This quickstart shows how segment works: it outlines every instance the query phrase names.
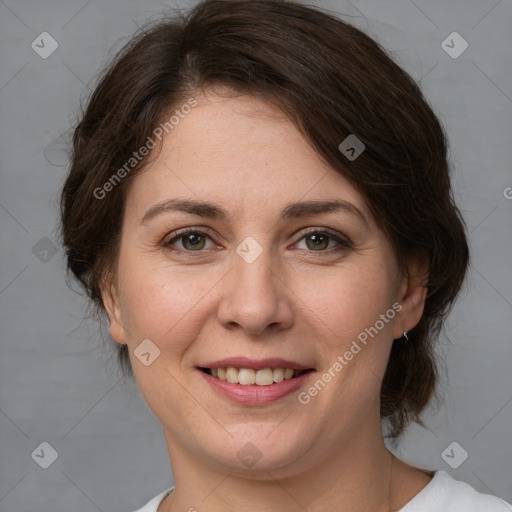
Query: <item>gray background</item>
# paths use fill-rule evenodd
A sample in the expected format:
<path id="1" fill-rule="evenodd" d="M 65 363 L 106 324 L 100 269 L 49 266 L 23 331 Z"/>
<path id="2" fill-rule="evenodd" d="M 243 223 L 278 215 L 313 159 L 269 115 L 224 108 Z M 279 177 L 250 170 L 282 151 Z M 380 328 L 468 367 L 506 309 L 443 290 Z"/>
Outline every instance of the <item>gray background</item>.
<path id="1" fill-rule="evenodd" d="M 67 170 L 61 134 L 65 133 L 103 66 L 143 22 L 156 18 L 166 7 L 166 2 L 126 0 L 0 0 L 0 152 L 1 174 L 0 203 L 1 244 L 0 255 L 0 512 L 132 511 L 172 483 L 172 477 L 162 430 L 133 383 L 121 381 L 114 360 L 103 350 L 97 324 L 85 319 L 85 299 L 66 287 L 62 250 L 55 252 L 58 192 Z M 510 268 L 512 213 L 512 143 L 512 61 L 512 1 L 378 0 L 319 0 L 313 3 L 340 13 L 381 42 L 419 82 L 448 132 L 456 198 L 468 225 L 473 260 L 467 283 L 447 324 L 438 348 L 447 365 L 443 380 L 445 403 L 439 410 L 429 409 L 425 415 L 427 430 L 413 425 L 396 453 L 406 461 L 426 468 L 443 469 L 480 490 L 512 501 L 512 400 L 511 353 L 512 274 Z M 458 31 L 470 45 L 456 60 L 443 51 L 441 42 L 453 31 Z M 42 31 L 48 31 L 60 46 L 45 60 L 30 45 Z M 59 453 L 56 461 L 45 470 L 30 456 L 42 442 L 47 442 Z M 441 455 L 454 440 L 470 455 L 457 469 L 450 468 Z M 191 1 L 178 4 L 187 9 L 196 3 Z M 453 458 L 460 458 L 461 449 L 456 447 Z"/>

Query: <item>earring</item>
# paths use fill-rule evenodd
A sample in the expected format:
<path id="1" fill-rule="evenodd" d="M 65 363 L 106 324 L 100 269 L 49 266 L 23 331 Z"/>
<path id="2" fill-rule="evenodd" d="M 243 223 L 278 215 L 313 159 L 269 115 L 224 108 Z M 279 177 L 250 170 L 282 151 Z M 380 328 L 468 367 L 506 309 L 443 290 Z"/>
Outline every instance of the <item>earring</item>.
<path id="1" fill-rule="evenodd" d="M 406 345 L 409 340 L 409 338 L 407 332 L 404 332 L 402 338 L 406 338 L 405 339 L 404 345 L 405 343 Z"/>

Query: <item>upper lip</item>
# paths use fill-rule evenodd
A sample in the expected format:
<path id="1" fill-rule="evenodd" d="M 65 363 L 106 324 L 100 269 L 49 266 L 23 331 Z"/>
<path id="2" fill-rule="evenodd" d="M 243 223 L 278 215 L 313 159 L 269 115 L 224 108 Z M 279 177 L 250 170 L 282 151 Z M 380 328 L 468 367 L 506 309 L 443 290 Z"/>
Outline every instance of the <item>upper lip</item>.
<path id="1" fill-rule="evenodd" d="M 231 357 L 225 359 L 208 362 L 199 366 L 201 368 L 208 368 L 212 369 L 232 367 L 237 368 L 261 369 L 268 368 L 278 368 L 300 370 L 314 369 L 310 366 L 306 366 L 289 360 L 278 358 L 251 359 L 244 357 Z"/>

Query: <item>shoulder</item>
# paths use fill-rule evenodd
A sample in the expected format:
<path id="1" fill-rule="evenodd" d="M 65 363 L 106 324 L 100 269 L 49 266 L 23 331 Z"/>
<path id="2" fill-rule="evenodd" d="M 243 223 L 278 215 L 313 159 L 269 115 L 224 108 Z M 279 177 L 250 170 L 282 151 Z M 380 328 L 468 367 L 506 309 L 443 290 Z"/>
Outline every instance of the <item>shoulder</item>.
<path id="1" fill-rule="evenodd" d="M 153 498 L 146 503 L 143 507 L 138 509 L 133 512 L 157 512 L 158 507 L 167 495 L 174 490 L 174 486 L 170 488 L 163 491 Z"/>
<path id="2" fill-rule="evenodd" d="M 480 512 L 484 510 L 487 512 L 512 512 L 512 505 L 497 497 L 492 495 L 480 493 L 467 483 L 456 480 L 443 470 L 437 470 L 429 484 L 408 503 L 397 512 Z"/>

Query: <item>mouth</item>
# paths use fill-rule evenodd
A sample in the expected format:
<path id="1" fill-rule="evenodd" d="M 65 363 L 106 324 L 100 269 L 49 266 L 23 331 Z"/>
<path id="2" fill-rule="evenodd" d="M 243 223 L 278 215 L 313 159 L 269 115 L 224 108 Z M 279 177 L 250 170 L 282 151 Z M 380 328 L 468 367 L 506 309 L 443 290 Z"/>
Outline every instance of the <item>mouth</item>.
<path id="1" fill-rule="evenodd" d="M 221 367 L 215 368 L 199 367 L 198 369 L 215 379 L 233 384 L 239 384 L 243 386 L 270 386 L 274 384 L 278 384 L 286 380 L 293 380 L 307 373 L 315 371 L 313 368 L 305 369 L 279 368 L 272 368 L 268 367 L 256 369 L 250 368 Z"/>

